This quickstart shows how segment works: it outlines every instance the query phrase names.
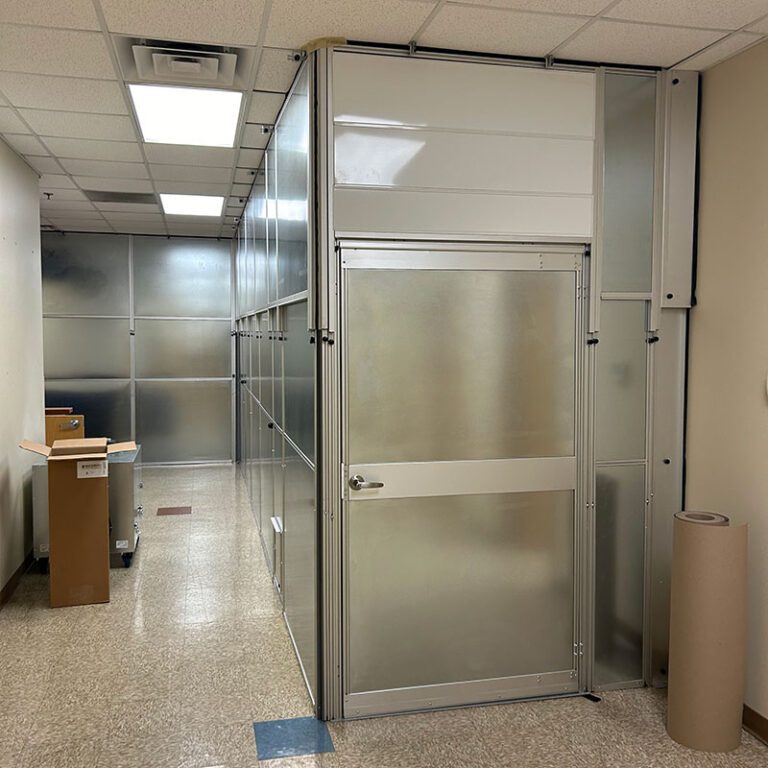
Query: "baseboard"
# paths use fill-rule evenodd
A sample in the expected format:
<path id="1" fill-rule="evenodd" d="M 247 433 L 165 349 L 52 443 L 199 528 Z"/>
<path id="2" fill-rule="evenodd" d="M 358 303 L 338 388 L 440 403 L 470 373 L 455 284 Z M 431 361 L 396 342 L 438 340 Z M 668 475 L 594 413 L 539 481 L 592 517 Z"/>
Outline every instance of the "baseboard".
<path id="1" fill-rule="evenodd" d="M 762 741 L 768 744 L 768 719 L 746 705 L 744 705 L 743 714 L 743 724 L 745 729 Z"/>
<path id="2" fill-rule="evenodd" d="M 31 565 L 33 561 L 33 553 L 30 551 L 5 585 L 0 590 L 0 610 L 9 601 L 18 585 L 21 578 Z"/>

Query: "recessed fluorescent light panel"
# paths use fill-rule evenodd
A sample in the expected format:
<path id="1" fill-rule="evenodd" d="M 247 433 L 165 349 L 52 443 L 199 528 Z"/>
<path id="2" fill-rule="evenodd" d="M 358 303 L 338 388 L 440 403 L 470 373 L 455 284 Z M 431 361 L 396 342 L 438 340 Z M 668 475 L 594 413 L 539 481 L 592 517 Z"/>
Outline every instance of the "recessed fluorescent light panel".
<path id="1" fill-rule="evenodd" d="M 165 194 L 161 193 L 160 197 L 164 212 L 170 215 L 198 216 L 219 217 L 222 213 L 224 202 L 224 197 L 220 196 L 187 195 L 181 194 Z"/>
<path id="2" fill-rule="evenodd" d="M 152 85 L 129 85 L 130 91 L 142 133 L 144 142 L 222 147 L 233 148 L 242 98 L 241 92 L 206 89 Z"/>

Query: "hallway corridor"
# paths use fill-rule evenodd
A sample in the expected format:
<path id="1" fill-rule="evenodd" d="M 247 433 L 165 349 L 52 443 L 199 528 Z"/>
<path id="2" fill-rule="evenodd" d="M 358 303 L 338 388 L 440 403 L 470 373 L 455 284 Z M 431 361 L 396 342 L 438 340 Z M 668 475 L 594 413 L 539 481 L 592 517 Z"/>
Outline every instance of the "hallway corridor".
<path id="1" fill-rule="evenodd" d="M 48 607 L 47 576 L 27 574 L 9 604 L 0 611 L 0 768 L 251 768 L 258 765 L 252 721 L 309 716 L 311 708 L 267 572 L 258 536 L 235 468 L 146 469 L 142 539 L 131 569 L 111 571 L 112 601 L 107 605 L 52 610 Z M 346 768 L 449 768 L 455 766 L 513 766 L 517 768 L 722 767 L 755 768 L 766 765 L 766 747 L 745 733 L 742 748 L 728 755 L 710 755 L 681 748 L 666 736 L 663 723 L 664 695 L 651 689 L 607 693 L 597 705 L 583 699 L 564 699 L 375 719 L 330 725 L 336 753 L 282 759 L 265 763 L 276 768 L 322 766 Z M 156 516 L 157 507 L 192 505 L 192 515 Z"/>

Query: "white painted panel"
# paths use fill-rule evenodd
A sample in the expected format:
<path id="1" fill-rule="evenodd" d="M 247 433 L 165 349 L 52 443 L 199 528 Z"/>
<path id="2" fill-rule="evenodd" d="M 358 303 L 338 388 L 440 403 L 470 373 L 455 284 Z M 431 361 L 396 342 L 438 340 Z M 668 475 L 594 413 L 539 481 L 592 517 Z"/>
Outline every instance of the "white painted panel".
<path id="1" fill-rule="evenodd" d="M 333 87 L 335 120 L 368 124 L 432 127 L 552 136 L 593 137 L 595 116 L 595 75 L 590 72 L 573 72 L 509 66 L 344 53 L 335 53 L 333 59 Z"/>
<path id="2" fill-rule="evenodd" d="M 525 136 L 485 135 L 440 131 L 389 129 L 336 125 L 335 134 L 336 184 L 482 190 L 590 195 L 592 191 L 593 169 L 593 141 L 581 139 L 558 139 Z"/>
<path id="3" fill-rule="evenodd" d="M 356 490 L 347 490 L 350 499 L 356 500 L 388 498 L 405 498 L 441 495 L 466 495 L 516 492 L 570 490 L 576 487 L 576 459 L 572 457 L 532 458 L 468 461 L 392 463 L 361 465 L 353 465 L 347 468 L 347 481 L 358 474 L 367 481 L 384 483 L 380 488 Z"/>
<path id="4" fill-rule="evenodd" d="M 419 192 L 390 189 L 352 189 L 338 188 L 335 193 L 335 226 L 338 233 L 350 233 L 457 236 L 508 236 L 513 239 L 557 238 L 562 240 L 584 242 L 592 237 L 592 199 L 588 197 L 569 197 L 440 192 Z"/>

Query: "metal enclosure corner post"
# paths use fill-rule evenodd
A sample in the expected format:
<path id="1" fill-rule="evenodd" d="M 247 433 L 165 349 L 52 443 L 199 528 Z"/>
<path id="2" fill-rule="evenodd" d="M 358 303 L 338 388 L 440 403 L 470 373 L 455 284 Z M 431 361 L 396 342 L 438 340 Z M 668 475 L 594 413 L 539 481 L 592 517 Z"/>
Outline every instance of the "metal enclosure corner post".
<path id="1" fill-rule="evenodd" d="M 649 331 L 654 332 L 658 330 L 660 322 L 663 258 L 664 240 L 667 214 L 665 202 L 667 184 L 668 162 L 669 101 L 670 95 L 668 73 L 663 72 L 656 75 L 656 121 L 655 144 L 654 193 L 654 204 L 653 211 L 654 221 L 652 269 L 651 308 L 649 320 Z"/>
<path id="2" fill-rule="evenodd" d="M 600 322 L 601 275 L 603 232 L 603 201 L 605 146 L 605 68 L 599 68 L 596 73 L 595 102 L 595 138 L 593 188 L 594 208 L 592 240 L 589 263 L 590 272 L 588 289 L 589 301 L 589 309 L 587 329 L 589 333 L 599 332 Z"/>
<path id="3" fill-rule="evenodd" d="M 318 714 L 322 719 L 333 720 L 343 718 L 342 658 L 341 519 L 341 481 L 340 346 L 334 343 L 337 332 L 338 302 L 338 257 L 335 246 L 332 216 L 333 182 L 332 81 L 332 51 L 324 49 L 314 52 L 315 131 L 314 135 L 316 228 L 315 246 L 317 295 L 315 305 L 317 320 L 318 373 L 317 490 L 320 538 L 320 647 L 321 669 Z"/>

